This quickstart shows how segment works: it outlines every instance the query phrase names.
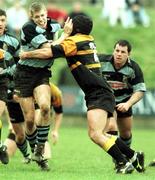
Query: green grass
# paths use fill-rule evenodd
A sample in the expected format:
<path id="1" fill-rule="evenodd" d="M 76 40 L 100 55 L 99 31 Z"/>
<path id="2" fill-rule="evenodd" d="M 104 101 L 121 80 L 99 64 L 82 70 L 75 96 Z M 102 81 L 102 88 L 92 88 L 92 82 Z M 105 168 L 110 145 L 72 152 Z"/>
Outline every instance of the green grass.
<path id="1" fill-rule="evenodd" d="M 51 168 L 51 172 L 41 172 L 35 163 L 32 163 L 28 165 L 22 164 L 22 156 L 18 151 L 12 159 L 11 157 L 9 165 L 4 165 L 0 164 L 0 180 L 27 180 L 31 179 L 36 180 L 44 180 L 42 179 L 51 180 L 102 180 L 100 179 L 109 180 L 116 179 L 123 180 L 130 180 L 134 179 L 139 180 L 154 180 L 155 174 L 155 168 L 147 167 L 145 174 L 140 174 L 134 170 L 133 174 L 127 175 L 121 175 L 115 174 L 113 168 L 114 166 L 110 157 L 100 148 L 96 145 L 92 143 L 89 139 L 87 135 L 87 129 L 85 119 L 84 117 L 64 117 L 64 123 L 60 131 L 60 138 L 58 143 L 56 146 L 52 146 L 52 158 L 49 163 Z M 137 150 L 143 150 L 145 153 L 145 158 L 146 166 L 155 156 L 154 149 L 155 143 L 152 137 L 155 137 L 155 131 L 152 129 L 148 129 L 138 128 L 137 123 L 133 130 L 133 142 L 132 146 Z M 5 137 L 7 130 L 6 126 L 4 126 L 3 131 L 3 137 Z M 147 120 L 147 125 L 149 122 Z"/>
<path id="2" fill-rule="evenodd" d="M 94 36 L 97 47 L 99 53 L 112 53 L 113 49 L 113 46 L 116 41 L 120 39 L 126 39 L 130 41 L 133 47 L 132 54 L 131 52 L 131 57 L 137 61 L 140 65 L 144 73 L 145 81 L 148 88 L 155 88 L 154 76 L 155 72 L 155 63 L 154 59 L 155 55 L 154 46 L 155 48 L 155 41 L 153 40 L 155 35 L 155 30 L 154 32 L 155 26 L 155 13 L 154 9 L 147 9 L 147 11 L 150 16 L 151 20 L 151 24 L 149 28 L 145 28 L 141 26 L 137 26 L 136 28 L 130 29 L 123 29 L 120 24 L 113 28 L 109 27 L 108 22 L 102 19 L 101 16 L 101 4 L 97 6 L 93 7 L 87 4 L 83 6 L 84 11 L 92 17 L 94 22 L 94 27 L 92 33 L 93 37 Z M 54 72 L 53 77 L 53 81 L 57 82 L 58 76 L 59 78 L 59 72 L 63 65 L 64 67 L 64 62 L 62 61 L 57 60 L 54 62 L 56 62 L 52 68 L 53 72 Z M 71 9 L 71 4 L 61 4 L 60 6 L 66 9 L 67 9 L 69 13 Z"/>

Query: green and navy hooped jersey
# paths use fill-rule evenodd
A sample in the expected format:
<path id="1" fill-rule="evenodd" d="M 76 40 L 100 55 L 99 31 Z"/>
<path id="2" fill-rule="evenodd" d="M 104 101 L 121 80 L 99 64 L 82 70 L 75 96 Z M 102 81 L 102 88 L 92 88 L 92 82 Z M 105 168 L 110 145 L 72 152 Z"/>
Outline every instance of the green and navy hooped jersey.
<path id="1" fill-rule="evenodd" d="M 1 71 L 1 74 L 6 74 L 6 73 L 10 75 L 11 76 L 13 75 L 15 70 L 16 64 L 19 59 L 19 56 L 20 44 L 16 37 L 13 36 L 6 32 L 6 33 L 1 36 L 0 37 L 0 48 L 4 50 L 5 50 L 5 55 L 4 59 L 0 61 L 0 68 L 3 68 L 3 71 Z"/>
<path id="2" fill-rule="evenodd" d="M 26 23 L 22 28 L 21 33 L 21 46 L 23 51 L 29 51 L 34 50 L 40 48 L 43 44 L 48 42 L 49 40 L 53 40 L 54 36 L 54 34 L 62 27 L 57 22 L 48 18 L 47 23 L 47 27 L 48 28 L 44 29 L 38 26 L 31 20 Z M 20 59 L 19 64 L 34 67 L 41 67 L 39 68 L 50 67 L 53 63 L 54 62 L 50 59 L 48 60 L 42 61 L 38 59 L 24 59 L 26 60 L 21 60 Z"/>
<path id="3" fill-rule="evenodd" d="M 114 92 L 116 103 L 119 103 L 124 101 L 130 98 L 133 93 L 139 91 L 145 92 L 146 90 L 142 71 L 138 64 L 134 61 L 130 59 L 129 59 L 123 67 L 117 70 L 114 66 L 113 63 L 113 56 L 111 55 L 106 55 L 100 54 L 99 57 L 102 67 L 102 74 L 103 76 L 107 81 L 113 90 Z"/>

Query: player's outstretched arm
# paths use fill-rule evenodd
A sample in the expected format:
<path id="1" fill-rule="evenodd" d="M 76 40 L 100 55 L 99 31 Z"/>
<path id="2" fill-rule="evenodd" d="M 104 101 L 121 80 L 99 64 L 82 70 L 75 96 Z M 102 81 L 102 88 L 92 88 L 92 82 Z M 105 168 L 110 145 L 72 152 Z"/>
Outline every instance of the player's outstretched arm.
<path id="1" fill-rule="evenodd" d="M 38 50 L 23 52 L 25 51 L 20 52 L 20 59 L 34 58 L 45 59 L 51 58 L 53 56 L 51 48 L 44 48 L 40 49 L 36 49 Z"/>

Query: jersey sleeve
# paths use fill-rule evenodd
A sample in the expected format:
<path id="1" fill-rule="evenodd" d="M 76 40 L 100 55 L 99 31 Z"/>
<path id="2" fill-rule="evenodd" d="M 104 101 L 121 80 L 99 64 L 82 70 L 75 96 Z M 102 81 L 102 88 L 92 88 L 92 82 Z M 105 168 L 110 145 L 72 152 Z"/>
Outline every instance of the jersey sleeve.
<path id="1" fill-rule="evenodd" d="M 140 67 L 136 62 L 133 66 L 134 71 L 134 75 L 132 81 L 131 79 L 131 83 L 133 87 L 133 91 L 135 92 L 140 91 L 144 91 L 145 93 L 146 89 L 146 88 L 144 80 L 143 73 Z"/>
<path id="2" fill-rule="evenodd" d="M 72 40 L 72 39 L 68 38 L 64 40 L 61 44 L 53 46 L 51 46 L 53 54 L 54 59 L 55 58 L 60 57 L 67 57 L 76 55 L 77 51 L 76 43 Z"/>

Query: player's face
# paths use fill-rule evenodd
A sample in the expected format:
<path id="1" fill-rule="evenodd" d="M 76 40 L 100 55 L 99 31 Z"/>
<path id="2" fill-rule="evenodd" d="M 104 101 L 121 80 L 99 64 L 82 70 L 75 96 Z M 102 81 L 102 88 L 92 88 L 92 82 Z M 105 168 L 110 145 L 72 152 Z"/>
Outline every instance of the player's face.
<path id="1" fill-rule="evenodd" d="M 44 9 L 41 10 L 36 12 L 33 12 L 32 16 L 32 20 L 39 26 L 42 28 L 46 28 L 47 22 L 47 11 Z"/>
<path id="2" fill-rule="evenodd" d="M 6 16 L 2 15 L 1 17 L 0 15 L 0 35 L 3 35 L 6 27 L 6 22 L 7 24 L 6 20 Z"/>
<path id="3" fill-rule="evenodd" d="M 120 66 L 123 66 L 125 64 L 129 57 L 128 47 L 126 46 L 120 46 L 118 43 L 115 48 L 113 53 L 114 59 L 114 64 L 116 64 Z"/>

